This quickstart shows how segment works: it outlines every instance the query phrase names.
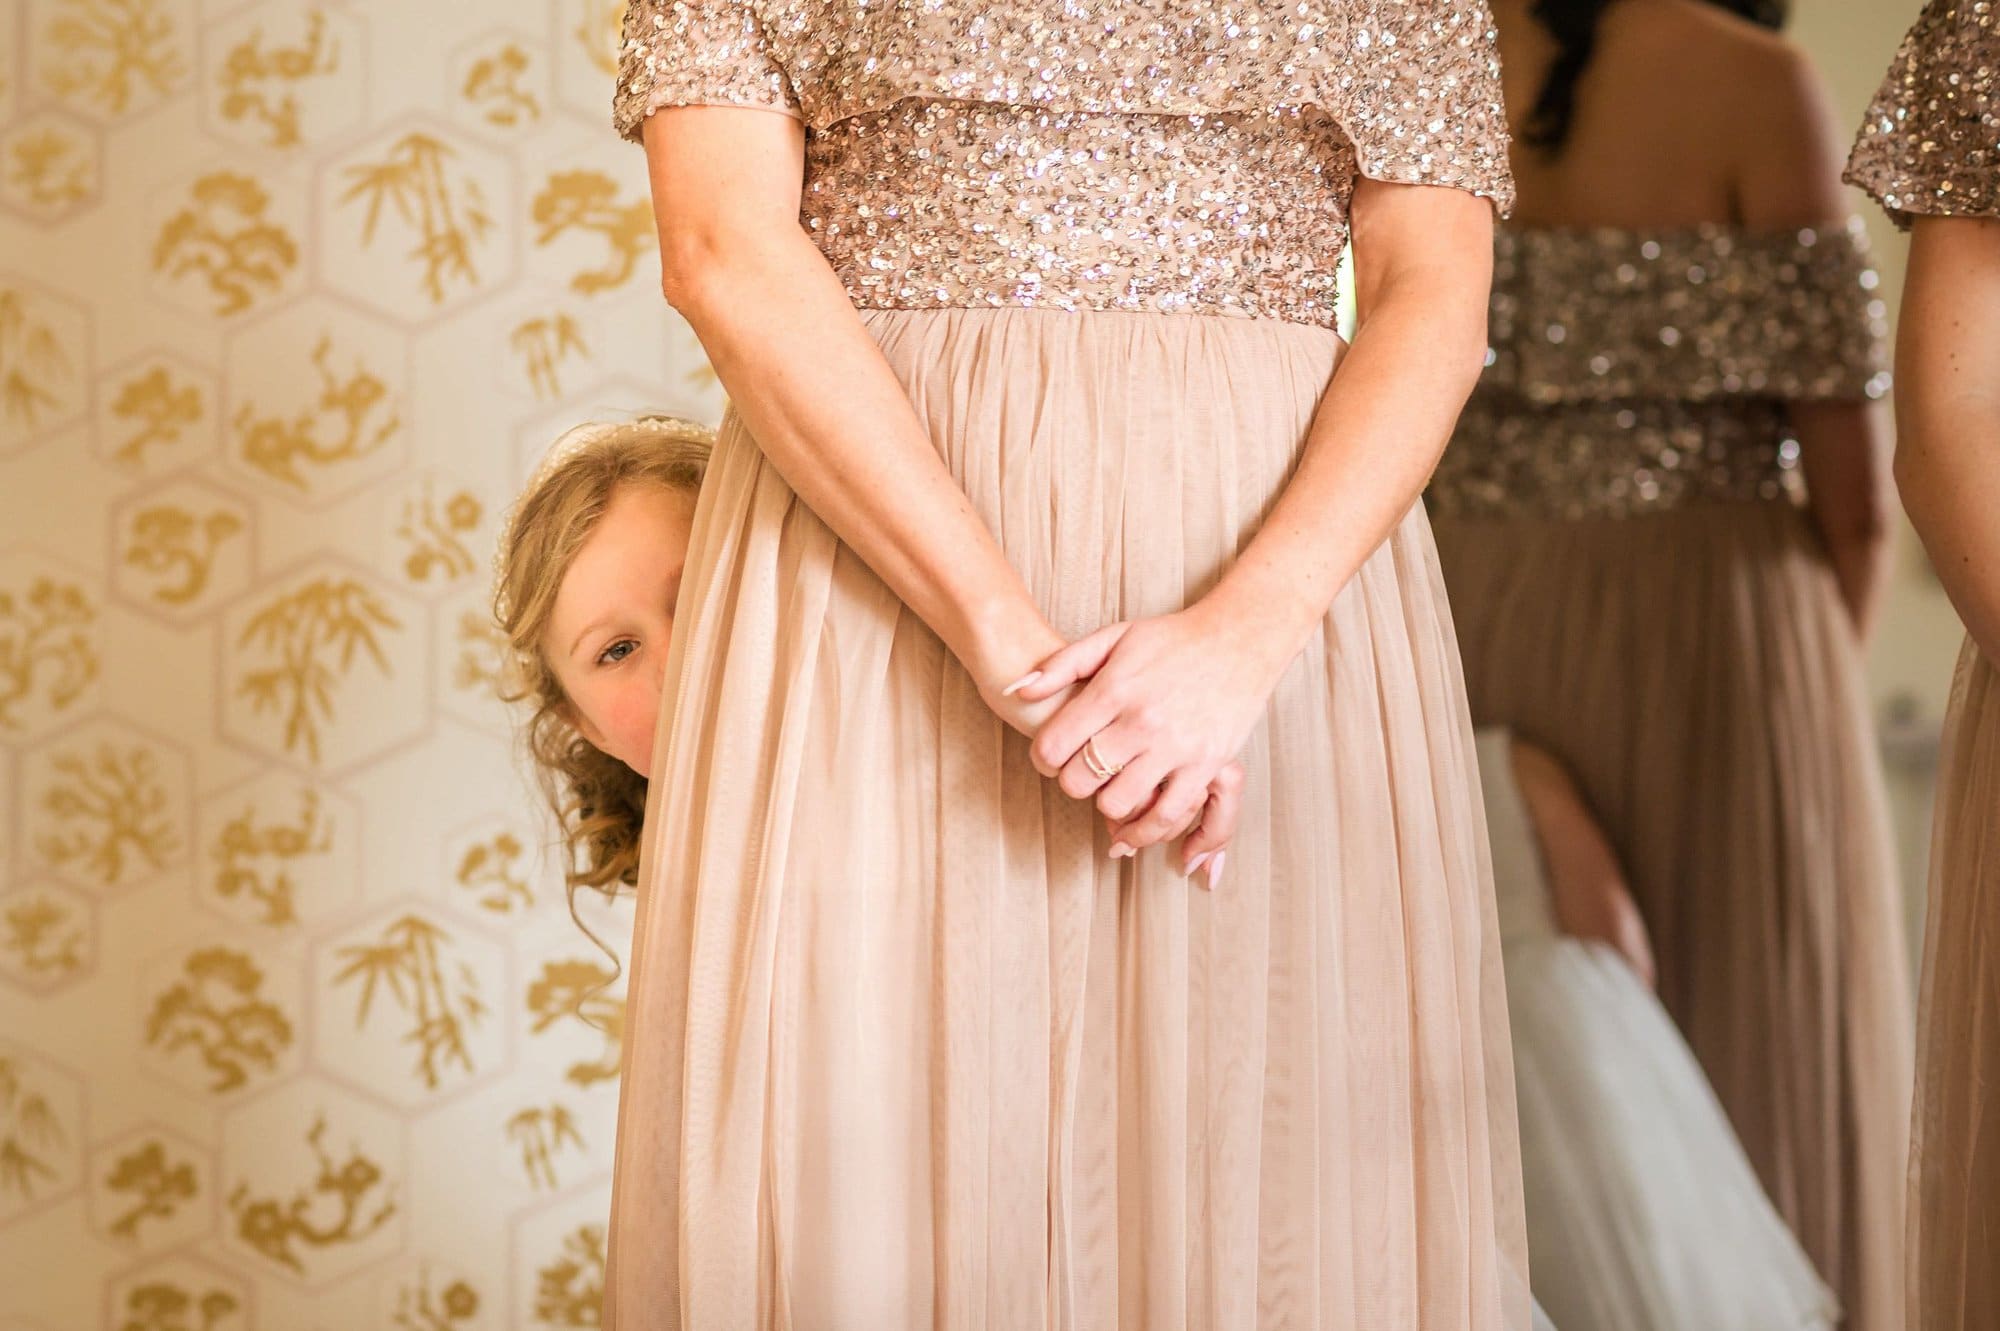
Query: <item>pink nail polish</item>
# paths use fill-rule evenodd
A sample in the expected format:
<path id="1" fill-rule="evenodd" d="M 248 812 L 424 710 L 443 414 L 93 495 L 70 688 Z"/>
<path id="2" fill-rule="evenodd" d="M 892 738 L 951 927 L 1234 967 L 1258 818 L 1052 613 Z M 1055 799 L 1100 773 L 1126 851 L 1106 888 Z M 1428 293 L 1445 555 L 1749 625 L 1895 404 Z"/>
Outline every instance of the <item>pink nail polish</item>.
<path id="1" fill-rule="evenodd" d="M 1131 856 L 1136 853 L 1134 848 L 1121 841 L 1115 841 L 1110 848 L 1110 858 L 1117 859 Z"/>
<path id="2" fill-rule="evenodd" d="M 1200 854 L 1184 868 L 1184 875 L 1191 877 L 1201 870 L 1202 866 L 1210 861 L 1213 857 L 1215 852 L 1211 851 Z"/>
<path id="3" fill-rule="evenodd" d="M 1213 891 L 1217 888 L 1221 879 L 1226 857 L 1226 851 L 1218 851 L 1208 866 L 1208 882 L 1209 890 Z"/>
<path id="4" fill-rule="evenodd" d="M 1041 670 L 1035 670 L 1023 676 L 1002 690 L 1002 697 L 1011 696 L 1019 690 L 1027 686 L 1042 676 Z"/>

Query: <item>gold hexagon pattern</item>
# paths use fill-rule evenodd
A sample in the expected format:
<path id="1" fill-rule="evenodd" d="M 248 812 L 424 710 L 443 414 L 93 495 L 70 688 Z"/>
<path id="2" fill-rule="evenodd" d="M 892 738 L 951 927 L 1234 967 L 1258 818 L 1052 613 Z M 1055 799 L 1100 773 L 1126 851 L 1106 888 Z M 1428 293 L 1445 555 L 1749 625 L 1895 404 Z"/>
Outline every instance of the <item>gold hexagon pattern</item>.
<path id="1" fill-rule="evenodd" d="M 619 0 L 501 0 L 457 12 L 447 32 L 427 7 L 330 0 L 19 0 L 0 29 L 0 551 L 0 1009 L 33 1013 L 0 1038 L 0 1251 L 26 1254 L 30 1279 L 0 1280 L 0 1329 L 497 1331 L 593 1325 L 600 1293 L 624 1000 L 619 967 L 570 921 L 547 812 L 519 757 L 504 643 L 491 616 L 494 543 L 526 468 L 579 419 L 654 408 L 715 418 L 722 404 L 691 334 L 660 298 L 644 160 L 607 123 Z M 633 903 L 582 896 L 578 913 L 623 956 Z"/>

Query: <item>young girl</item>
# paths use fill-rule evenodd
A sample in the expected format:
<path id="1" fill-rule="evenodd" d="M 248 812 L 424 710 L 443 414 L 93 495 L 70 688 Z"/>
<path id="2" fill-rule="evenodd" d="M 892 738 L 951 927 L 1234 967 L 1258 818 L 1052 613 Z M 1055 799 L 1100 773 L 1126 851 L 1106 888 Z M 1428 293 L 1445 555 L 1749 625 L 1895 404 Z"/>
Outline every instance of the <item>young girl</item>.
<path id="1" fill-rule="evenodd" d="M 714 437 L 705 426 L 668 416 L 647 416 L 624 423 L 591 423 L 563 434 L 517 502 L 500 547 L 493 613 L 510 646 L 511 699 L 529 706 L 525 740 L 537 777 L 560 831 L 571 915 L 601 948 L 605 945 L 575 915 L 575 889 L 592 887 L 609 896 L 636 882 L 649 762 L 676 599 L 696 501 Z"/>
<path id="2" fill-rule="evenodd" d="M 1559 1328 L 1593 1331 L 1805 1331 L 1832 1326 L 1839 1317 L 1834 1301 L 1762 1190 L 1701 1069 L 1651 990 L 1652 960 L 1643 925 L 1605 834 L 1568 772 L 1550 754 L 1517 741 L 1503 728 L 1486 728 L 1475 737 L 1491 840 L 1516 1073 L 1533 1291 Z"/>

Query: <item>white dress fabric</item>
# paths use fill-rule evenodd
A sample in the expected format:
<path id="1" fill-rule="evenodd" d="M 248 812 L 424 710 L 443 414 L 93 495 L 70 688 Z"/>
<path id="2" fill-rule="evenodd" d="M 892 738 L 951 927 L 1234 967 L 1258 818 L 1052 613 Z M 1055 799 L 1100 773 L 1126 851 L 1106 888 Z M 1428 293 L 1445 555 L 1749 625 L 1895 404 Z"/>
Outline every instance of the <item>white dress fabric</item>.
<path id="1" fill-rule="evenodd" d="M 1509 731 L 1483 727 L 1477 734 L 1478 756 L 1492 846 L 1516 1074 L 1533 1293 L 1564 1331 L 1796 1331 L 1836 1326 L 1840 1313 L 1831 1295 L 1770 1203 L 1699 1066 L 1663 1008 L 1611 947 L 1561 936 L 1555 926 L 1542 859 L 1509 761 Z"/>

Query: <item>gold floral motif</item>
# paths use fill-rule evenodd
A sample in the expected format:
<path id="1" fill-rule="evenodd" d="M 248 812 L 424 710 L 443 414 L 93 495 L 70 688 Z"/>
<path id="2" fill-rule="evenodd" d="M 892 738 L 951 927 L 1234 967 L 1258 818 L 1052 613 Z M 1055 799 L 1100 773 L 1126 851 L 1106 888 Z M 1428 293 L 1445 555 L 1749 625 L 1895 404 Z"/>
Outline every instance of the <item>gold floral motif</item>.
<path id="1" fill-rule="evenodd" d="M 454 637 L 459 651 L 452 672 L 453 686 L 463 692 L 490 691 L 495 698 L 502 698 L 505 686 L 507 639 L 488 613 L 466 609 L 460 614 Z"/>
<path id="2" fill-rule="evenodd" d="M 99 658 L 90 633 L 97 614 L 81 587 L 38 576 L 23 594 L 0 588 L 0 729 L 19 729 L 24 724 L 16 709 L 39 692 L 53 711 L 62 711 L 74 703 L 99 673 Z"/>
<path id="3" fill-rule="evenodd" d="M 239 408 L 233 424 L 241 436 L 241 456 L 247 464 L 274 479 L 308 492 L 313 486 L 305 468 L 324 468 L 361 459 L 380 449 L 402 426 L 385 381 L 360 365 L 343 381 L 332 368 L 332 338 L 323 334 L 312 352 L 312 362 L 322 384 L 316 402 L 290 416 L 260 416 L 252 403 Z"/>
<path id="4" fill-rule="evenodd" d="M 579 293 L 589 295 L 620 286 L 634 275 L 639 259 L 655 245 L 651 203 L 644 197 L 620 203 L 618 182 L 604 173 L 592 169 L 553 173 L 532 202 L 532 218 L 539 228 L 535 243 L 545 247 L 570 230 L 601 234 L 611 252 L 604 268 L 583 270 L 572 276 L 570 286 Z"/>
<path id="5" fill-rule="evenodd" d="M 51 93 L 121 114 L 131 106 L 136 93 L 143 87 L 158 97 L 173 93 L 188 72 L 174 43 L 174 23 L 170 14 L 151 0 L 59 0 L 59 12 L 50 19 L 42 36 L 47 45 L 63 57 L 49 65 L 44 79 Z"/>
<path id="6" fill-rule="evenodd" d="M 477 569 L 479 563 L 463 539 L 478 526 L 484 511 L 476 496 L 462 490 L 452 495 L 441 507 L 436 503 L 431 479 L 426 477 L 421 496 L 406 500 L 397 533 L 410 546 L 403 565 L 410 580 L 425 583 L 435 574 L 447 581 L 464 577 Z"/>
<path id="7" fill-rule="evenodd" d="M 125 1299 L 124 1319 L 117 1324 L 117 1331 L 220 1331 L 243 1310 L 237 1295 L 219 1287 L 197 1292 L 163 1281 L 151 1281 L 131 1289 Z"/>
<path id="8" fill-rule="evenodd" d="M 26 295 L 16 289 L 0 288 L 0 409 L 8 419 L 31 429 L 38 424 L 43 413 L 60 405 L 57 386 L 73 377 L 75 370 L 54 326 L 32 314 Z"/>
<path id="9" fill-rule="evenodd" d="M 182 841 L 174 825 L 171 801 L 156 753 L 140 745 L 122 749 L 102 741 L 91 754 L 68 752 L 55 755 L 49 764 L 58 779 L 41 791 L 39 807 L 61 830 L 42 832 L 36 843 L 41 856 L 50 864 L 79 871 L 108 887 L 133 877 L 165 868 Z"/>
<path id="10" fill-rule="evenodd" d="M 112 1193 L 127 1194 L 132 1199 L 127 1208 L 108 1227 L 112 1236 L 136 1241 L 140 1225 L 149 1218 L 168 1219 L 197 1198 L 199 1187 L 195 1166 L 186 1161 L 170 1162 L 164 1143 L 157 1138 L 118 1158 L 103 1182 Z"/>
<path id="11" fill-rule="evenodd" d="M 168 366 L 156 366 L 122 384 L 111 408 L 112 416 L 137 428 L 118 444 L 113 459 L 123 465 L 135 466 L 143 464 L 145 451 L 156 444 L 169 445 L 180 440 L 188 429 L 200 422 L 206 411 L 202 388 L 192 383 L 176 383 Z"/>
<path id="12" fill-rule="evenodd" d="M 291 1022 L 275 1004 L 260 995 L 265 975 L 247 952 L 219 946 L 196 950 L 183 962 L 182 977 L 156 999 L 146 1024 L 145 1043 L 171 1055 L 184 1048 L 194 1048 L 213 1077 L 208 1089 L 219 1096 L 245 1085 L 252 1072 L 270 1073 L 276 1069 L 280 1057 L 296 1040 Z"/>
<path id="13" fill-rule="evenodd" d="M 238 646 L 258 650 L 269 664 L 245 672 L 235 689 L 238 696 L 248 697 L 255 712 L 276 709 L 284 715 L 284 747 L 291 752 L 302 748 L 315 764 L 321 757 L 321 726 L 335 715 L 335 689 L 352 672 L 356 651 L 366 651 L 384 676 L 393 674 L 377 633 L 384 629 L 400 629 L 403 625 L 365 585 L 353 580 L 321 577 L 271 603 L 250 619 L 239 636 Z"/>
<path id="14" fill-rule="evenodd" d="M 581 1152 L 585 1145 L 571 1110 L 559 1101 L 545 1106 L 531 1106 L 518 1111 L 506 1121 L 507 1136 L 521 1148 L 524 1167 L 532 1186 L 552 1190 L 560 1186 L 554 1157 L 568 1145 Z"/>
<path id="15" fill-rule="evenodd" d="M 523 910 L 534 905 L 533 896 L 521 867 L 524 846 L 511 831 L 503 831 L 470 847 L 464 852 L 454 873 L 455 881 L 469 892 L 486 892 L 479 900 L 480 907 L 498 914 L 509 914 L 519 905 Z"/>
<path id="16" fill-rule="evenodd" d="M 530 64 L 530 56 L 517 43 L 509 42 L 499 50 L 474 62 L 461 86 L 460 94 L 467 102 L 480 109 L 483 119 L 497 127 L 510 128 L 541 119 L 542 109 L 537 98 L 520 84 Z"/>
<path id="17" fill-rule="evenodd" d="M 457 279 L 475 287 L 480 280 L 473 257 L 472 248 L 494 225 L 476 181 L 462 177 L 455 189 L 449 175 L 449 165 L 457 152 L 442 140 L 421 131 L 411 131 L 396 142 L 385 159 L 347 168 L 351 186 L 338 202 L 345 205 L 364 198 L 368 204 L 361 235 L 364 247 L 371 244 L 385 203 L 393 205 L 396 216 L 419 232 L 419 240 L 408 256 L 423 268 L 423 288 L 435 304 L 445 301 L 447 280 Z"/>
<path id="18" fill-rule="evenodd" d="M 472 967 L 460 960 L 453 968 L 444 953 L 450 938 L 443 929 L 418 915 L 406 914 L 388 924 L 376 942 L 343 946 L 337 954 L 349 964 L 333 978 L 336 987 L 353 982 L 359 987 L 355 1026 L 365 1026 L 377 989 L 385 989 L 411 1021 L 405 1038 L 419 1047 L 416 1072 L 428 1090 L 440 1087 L 446 1064 L 455 1064 L 469 1074 L 475 1069 L 465 1037 L 468 1028 L 479 1024 L 487 1014 Z"/>
<path id="19" fill-rule="evenodd" d="M 530 986 L 525 1001 L 532 1018 L 530 1034 L 541 1034 L 559 1021 L 569 1018 L 579 1019 L 603 1036 L 604 1047 L 597 1059 L 575 1062 L 565 1071 L 565 1079 L 582 1088 L 618 1078 L 619 1074 L 625 999 L 601 993 L 617 976 L 596 961 L 572 958 L 544 963 L 540 977 Z"/>
<path id="20" fill-rule="evenodd" d="M 624 0 L 570 0 L 576 11 L 575 24 L 570 34 L 579 44 L 597 70 L 607 76 L 616 76 L 618 51 L 621 43 L 623 14 L 626 7 Z"/>
<path id="21" fill-rule="evenodd" d="M 541 1324 L 558 1328 L 594 1328 L 600 1325 L 606 1259 L 605 1226 L 586 1222 L 564 1237 L 562 1255 L 538 1269 L 534 1316 Z"/>
<path id="22" fill-rule="evenodd" d="M 247 311 L 259 297 L 275 294 L 299 261 L 298 245 L 289 232 L 266 216 L 272 197 L 255 178 L 235 172 L 220 171 L 198 178 L 191 190 L 191 204 L 168 218 L 155 242 L 152 257 L 153 271 L 174 280 L 196 273 L 216 298 L 215 314 L 226 317 Z"/>
<path id="23" fill-rule="evenodd" d="M 510 334 L 509 343 L 521 360 L 531 386 L 539 399 L 559 397 L 562 390 L 559 375 L 560 364 L 573 356 L 587 359 L 590 353 L 575 319 L 566 313 L 558 312 L 552 315 L 532 317 L 517 324 Z"/>
<path id="24" fill-rule="evenodd" d="M 20 972 L 32 978 L 56 978 L 76 973 L 83 965 L 82 949 L 87 935 L 73 909 L 54 896 L 41 895 L 13 901 L 0 916 L 5 931 L 0 933 L 0 956 L 12 957 Z"/>
<path id="25" fill-rule="evenodd" d="M 432 1289 L 430 1271 L 426 1268 L 420 1272 L 416 1281 L 399 1289 L 392 1325 L 400 1331 L 455 1331 L 478 1315 L 481 1303 L 478 1293 L 468 1282 L 457 1278 L 439 1290 Z"/>
<path id="26" fill-rule="evenodd" d="M 316 8 L 309 13 L 307 34 L 301 45 L 265 47 L 261 26 L 229 50 L 217 78 L 224 92 L 220 110 L 224 119 L 236 123 L 253 120 L 263 125 L 269 147 L 284 149 L 300 145 L 300 101 L 294 87 L 312 78 L 332 74 L 339 69 L 339 46 L 328 36 L 325 12 Z"/>
<path id="27" fill-rule="evenodd" d="M 167 605 L 183 605 L 199 597 L 207 586 L 217 551 L 224 542 L 244 529 L 243 519 L 225 509 L 215 509 L 202 516 L 179 505 L 164 505 L 139 511 L 133 519 L 131 537 L 124 556 L 125 563 L 145 569 L 160 580 L 150 595 Z"/>
<path id="28" fill-rule="evenodd" d="M 324 1147 L 326 1120 L 322 1112 L 305 1137 L 319 1167 L 312 1183 L 295 1189 L 287 1199 L 253 1196 L 248 1180 L 238 1184 L 227 1200 L 236 1221 L 238 1236 L 263 1256 L 303 1276 L 306 1272 L 300 1249 L 323 1249 L 358 1243 L 387 1223 L 399 1209 L 380 1165 L 352 1146 L 346 1159 L 336 1164 Z M 379 1201 L 370 1201 L 371 1194 L 379 1194 Z"/>
<path id="29" fill-rule="evenodd" d="M 220 865 L 213 883 L 216 894 L 225 899 L 243 898 L 262 907 L 260 923 L 277 928 L 298 923 L 293 865 L 302 860 L 330 853 L 333 829 L 329 818 L 323 813 L 318 792 L 309 788 L 300 794 L 300 809 L 294 821 L 258 823 L 256 808 L 249 806 L 223 826 L 214 843 L 213 852 Z M 265 861 L 273 862 L 269 870 L 259 867 Z"/>
<path id="30" fill-rule="evenodd" d="M 95 184 L 95 168 L 84 143 L 75 136 L 50 128 L 24 135 L 10 145 L 6 168 L 7 180 L 26 203 L 35 208 L 54 211 L 88 198 Z"/>
<path id="31" fill-rule="evenodd" d="M 47 1098 L 28 1084 L 23 1068 L 12 1058 L 0 1057 L 0 1197 L 15 1196 L 31 1200 L 37 1187 L 59 1178 L 59 1171 L 50 1161 L 47 1153 L 63 1145 L 69 1136 Z"/>

